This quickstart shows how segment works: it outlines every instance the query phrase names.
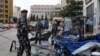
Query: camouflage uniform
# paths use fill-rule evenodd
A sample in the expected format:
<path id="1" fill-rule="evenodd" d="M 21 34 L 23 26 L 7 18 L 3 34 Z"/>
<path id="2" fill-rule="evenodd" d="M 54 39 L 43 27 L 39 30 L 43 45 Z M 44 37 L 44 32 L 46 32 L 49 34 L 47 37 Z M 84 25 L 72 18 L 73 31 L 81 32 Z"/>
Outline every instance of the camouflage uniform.
<path id="1" fill-rule="evenodd" d="M 39 40 L 39 44 L 41 44 L 41 37 L 42 25 L 40 21 L 38 22 L 37 23 L 35 27 L 36 34 L 35 38 L 35 42 L 36 44 Z"/>
<path id="2" fill-rule="evenodd" d="M 19 47 L 18 51 L 17 56 L 22 56 L 25 49 L 26 53 L 26 56 L 31 56 L 31 48 L 30 43 L 28 37 L 28 28 L 27 21 L 25 17 L 21 17 L 18 19 L 17 26 L 17 35 L 19 42 Z"/>

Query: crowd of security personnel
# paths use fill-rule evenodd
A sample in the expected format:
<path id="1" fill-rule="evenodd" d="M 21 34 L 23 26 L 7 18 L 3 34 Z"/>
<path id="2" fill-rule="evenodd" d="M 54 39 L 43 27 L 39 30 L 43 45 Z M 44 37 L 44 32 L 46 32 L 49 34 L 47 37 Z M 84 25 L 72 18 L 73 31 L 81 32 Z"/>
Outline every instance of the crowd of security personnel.
<path id="1" fill-rule="evenodd" d="M 27 21 L 27 15 L 28 11 L 26 10 L 22 10 L 21 12 L 21 16 L 18 18 L 17 23 L 17 37 L 19 42 L 19 46 L 17 56 L 22 56 L 25 49 L 26 55 L 27 56 L 31 56 L 31 49 L 30 42 L 28 38 L 28 34 L 30 31 Z M 37 22 L 34 29 L 35 29 L 36 35 L 35 36 L 35 40 L 34 44 L 37 44 L 39 42 L 40 45 L 41 43 L 41 33 L 44 29 L 48 29 L 49 25 L 48 21 L 43 19 L 41 20 L 39 19 L 35 22 Z M 58 31 L 58 25 L 59 21 L 58 23 L 56 19 L 52 24 L 52 30 L 51 31 L 52 37 L 55 37 Z M 61 23 L 61 25 L 62 25 L 62 24 Z"/>

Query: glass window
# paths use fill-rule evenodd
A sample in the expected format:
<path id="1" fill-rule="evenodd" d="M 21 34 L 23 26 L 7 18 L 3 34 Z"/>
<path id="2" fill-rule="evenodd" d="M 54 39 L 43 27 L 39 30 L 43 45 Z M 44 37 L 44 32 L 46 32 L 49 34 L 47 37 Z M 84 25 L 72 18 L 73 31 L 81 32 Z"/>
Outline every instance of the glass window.
<path id="1" fill-rule="evenodd" d="M 5 0 L 5 3 L 8 3 L 8 0 Z"/>
<path id="2" fill-rule="evenodd" d="M 0 8 L 3 8 L 4 7 L 1 3 L 0 6 Z"/>
<path id="3" fill-rule="evenodd" d="M 5 8 L 8 8 L 7 4 L 6 6 L 5 4 Z"/>
<path id="4" fill-rule="evenodd" d="M 0 20 L 0 23 L 4 22 L 2 21 L 4 20 Z"/>
<path id="5" fill-rule="evenodd" d="M 0 18 L 3 18 L 3 14 L 0 14 Z"/>
<path id="6" fill-rule="evenodd" d="M 1 9 L 0 8 L 0 12 L 3 12 L 5 10 Z"/>
<path id="7" fill-rule="evenodd" d="M 8 15 L 5 15 L 6 18 L 8 18 Z"/>
<path id="8" fill-rule="evenodd" d="M 55 8 L 56 10 L 60 10 L 60 8 Z"/>
<path id="9" fill-rule="evenodd" d="M 5 10 L 6 13 L 8 13 L 8 10 Z"/>

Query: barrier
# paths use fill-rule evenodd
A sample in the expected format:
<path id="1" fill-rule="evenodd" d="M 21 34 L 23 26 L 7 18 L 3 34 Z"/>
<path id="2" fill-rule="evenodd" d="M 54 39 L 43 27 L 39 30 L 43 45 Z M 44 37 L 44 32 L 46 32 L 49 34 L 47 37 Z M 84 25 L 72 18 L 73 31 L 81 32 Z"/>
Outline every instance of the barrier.
<path id="1" fill-rule="evenodd" d="M 1 28 L 8 28 L 6 29 L 12 28 L 16 28 L 17 24 L 15 23 L 11 24 L 7 23 L 3 23 Z"/>

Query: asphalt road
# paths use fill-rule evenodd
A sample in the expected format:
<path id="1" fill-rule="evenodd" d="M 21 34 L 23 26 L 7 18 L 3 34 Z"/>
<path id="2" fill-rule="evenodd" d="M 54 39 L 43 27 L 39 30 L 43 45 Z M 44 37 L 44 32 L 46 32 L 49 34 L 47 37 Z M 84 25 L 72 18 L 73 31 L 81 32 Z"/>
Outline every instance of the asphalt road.
<path id="1" fill-rule="evenodd" d="M 11 44 L 12 40 L 14 40 L 18 41 L 17 37 L 16 36 L 16 32 L 17 34 L 16 29 L 11 29 L 3 32 L 0 32 L 0 56 L 16 56 L 17 55 L 17 51 L 15 50 L 12 52 L 9 51 Z M 45 53 L 49 53 L 49 51 L 47 50 L 41 49 L 37 47 L 32 46 L 33 49 L 31 50 L 36 49 L 40 50 L 40 51 Z M 48 44 L 48 42 L 42 42 L 42 44 Z M 30 39 L 32 37 L 30 33 L 29 36 Z M 25 52 L 23 56 L 27 56 L 25 54 Z M 17 41 L 17 45 L 18 47 L 18 43 Z M 31 42 L 32 43 L 35 41 Z"/>

